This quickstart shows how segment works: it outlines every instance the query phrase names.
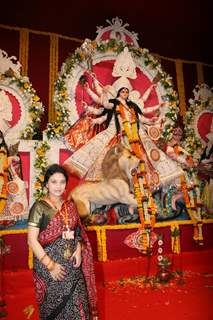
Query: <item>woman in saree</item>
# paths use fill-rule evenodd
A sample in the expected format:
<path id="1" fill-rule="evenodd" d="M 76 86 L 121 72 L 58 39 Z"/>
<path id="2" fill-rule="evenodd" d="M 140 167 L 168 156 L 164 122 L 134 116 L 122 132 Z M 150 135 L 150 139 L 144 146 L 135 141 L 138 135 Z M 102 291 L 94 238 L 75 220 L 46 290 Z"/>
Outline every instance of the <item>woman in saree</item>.
<path id="1" fill-rule="evenodd" d="M 44 179 L 44 185 L 47 190 L 47 195 L 41 200 L 36 201 L 31 208 L 28 221 L 28 243 L 34 254 L 34 260 L 33 275 L 37 300 L 39 308 L 40 320 L 93 320 L 97 319 L 96 291 L 91 247 L 88 238 L 79 218 L 77 211 L 73 202 L 69 201 L 63 201 L 62 197 L 68 181 L 68 175 L 63 167 L 55 164 L 48 167 Z"/>

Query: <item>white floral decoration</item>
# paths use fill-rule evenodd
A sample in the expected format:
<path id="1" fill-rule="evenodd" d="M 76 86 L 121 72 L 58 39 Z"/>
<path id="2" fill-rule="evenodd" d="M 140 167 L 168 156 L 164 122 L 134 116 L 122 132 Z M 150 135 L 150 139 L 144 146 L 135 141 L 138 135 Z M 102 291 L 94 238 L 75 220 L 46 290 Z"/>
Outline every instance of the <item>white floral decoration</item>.
<path id="1" fill-rule="evenodd" d="M 41 119 L 44 112 L 44 106 L 32 85 L 30 82 L 28 77 L 24 76 L 17 76 L 5 73 L 7 74 L 1 75 L 0 84 L 0 89 L 8 92 L 15 96 L 21 106 L 22 110 L 21 118 L 18 124 L 9 130 L 8 131 L 8 135 L 11 135 L 11 139 L 32 139 L 37 132 L 40 126 Z"/>
<path id="2" fill-rule="evenodd" d="M 213 95 L 212 88 L 205 84 L 197 85 L 193 91 L 194 98 L 189 99 L 189 106 L 183 120 L 184 122 L 184 128 L 185 138 L 182 144 L 185 150 L 189 152 L 194 158 L 199 159 L 205 147 L 205 145 L 202 140 L 197 133 L 197 123 L 196 121 L 201 114 L 205 111 L 209 111 L 213 112 Z"/>

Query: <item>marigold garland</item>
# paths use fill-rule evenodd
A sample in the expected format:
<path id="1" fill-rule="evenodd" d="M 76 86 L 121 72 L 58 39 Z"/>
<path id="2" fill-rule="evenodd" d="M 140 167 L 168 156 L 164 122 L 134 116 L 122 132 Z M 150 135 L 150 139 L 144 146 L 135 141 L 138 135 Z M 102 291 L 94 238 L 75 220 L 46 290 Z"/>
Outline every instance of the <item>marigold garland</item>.
<path id="1" fill-rule="evenodd" d="M 139 144 L 139 139 L 137 125 L 136 118 L 136 114 L 134 110 L 130 108 L 131 118 L 131 124 L 127 119 L 125 113 L 124 107 L 121 103 L 119 106 L 118 104 L 117 110 L 118 114 L 121 118 L 124 129 L 124 131 L 127 137 L 130 147 L 134 153 L 139 159 L 143 160 L 142 155 Z M 138 206 L 138 212 L 140 219 L 142 229 L 144 229 L 145 224 L 144 223 L 145 221 L 143 209 L 143 197 L 138 179 L 138 176 L 136 172 L 132 175 L 133 179 L 134 191 Z"/>
<path id="2" fill-rule="evenodd" d="M 37 140 L 34 147 L 36 155 L 35 158 L 34 166 L 36 170 L 36 180 L 34 184 L 35 193 L 34 194 L 35 199 L 38 199 L 42 198 L 45 194 L 43 186 L 44 176 L 48 163 L 46 155 L 46 153 L 50 148 L 50 147 L 47 141 L 42 142 L 38 141 Z"/>
<path id="3" fill-rule="evenodd" d="M 175 224 L 171 225 L 171 248 L 173 253 L 179 254 L 181 250 L 180 247 L 180 233 L 179 226 L 178 224 Z"/>

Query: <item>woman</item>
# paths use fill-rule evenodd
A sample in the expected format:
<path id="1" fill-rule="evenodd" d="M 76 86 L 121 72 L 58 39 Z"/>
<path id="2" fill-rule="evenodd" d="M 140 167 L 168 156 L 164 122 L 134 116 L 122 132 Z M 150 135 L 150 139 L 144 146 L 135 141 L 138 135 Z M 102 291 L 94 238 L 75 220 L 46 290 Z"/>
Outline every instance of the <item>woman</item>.
<path id="1" fill-rule="evenodd" d="M 30 211 L 28 223 L 28 242 L 34 254 L 34 265 L 33 274 L 37 299 L 39 307 L 40 319 L 45 320 L 68 320 L 97 319 L 96 298 L 95 279 L 94 274 L 91 248 L 86 234 L 80 222 L 78 214 L 73 203 L 69 201 L 63 201 L 62 196 L 65 190 L 68 179 L 67 173 L 63 167 L 53 163 L 47 170 L 44 179 L 44 185 L 47 189 L 47 196 L 43 199 L 34 203 Z"/>

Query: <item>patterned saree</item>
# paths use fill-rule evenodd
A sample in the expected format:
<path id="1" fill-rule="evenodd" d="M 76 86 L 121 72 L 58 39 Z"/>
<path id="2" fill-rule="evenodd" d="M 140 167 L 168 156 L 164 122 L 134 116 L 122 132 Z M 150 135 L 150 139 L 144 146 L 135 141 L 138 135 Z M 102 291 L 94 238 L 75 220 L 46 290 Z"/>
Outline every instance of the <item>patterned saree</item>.
<path id="1" fill-rule="evenodd" d="M 84 229 L 80 222 L 79 216 L 73 203 L 69 201 L 64 202 L 59 212 L 54 209 L 44 200 L 36 201 L 30 210 L 29 225 L 39 227 L 40 231 L 38 240 L 43 247 L 46 253 L 56 262 L 61 264 L 66 269 L 66 277 L 61 281 L 54 281 L 47 269 L 35 256 L 33 274 L 35 286 L 36 296 L 38 302 L 40 315 L 40 320 L 90 320 L 97 314 L 96 295 L 95 280 L 91 247 L 88 238 Z M 75 251 L 78 241 L 82 242 L 82 264 L 79 268 L 75 268 L 72 264 L 71 260 L 65 254 L 67 247 L 71 253 Z M 70 230 L 74 231 L 74 238 L 69 240 L 61 238 L 64 230 L 64 217 L 68 212 L 68 222 Z"/>

